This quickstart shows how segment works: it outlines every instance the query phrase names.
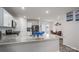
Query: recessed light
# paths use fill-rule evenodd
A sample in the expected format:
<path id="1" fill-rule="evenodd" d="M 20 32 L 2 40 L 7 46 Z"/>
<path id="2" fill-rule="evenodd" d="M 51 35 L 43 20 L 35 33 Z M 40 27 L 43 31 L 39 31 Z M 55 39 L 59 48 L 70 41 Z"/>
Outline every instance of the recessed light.
<path id="1" fill-rule="evenodd" d="M 24 10 L 24 7 L 21 8 Z"/>
<path id="2" fill-rule="evenodd" d="M 23 17 L 26 18 L 26 16 Z"/>
<path id="3" fill-rule="evenodd" d="M 59 21 L 60 17 L 60 16 L 58 16 L 57 18 Z"/>
<path id="4" fill-rule="evenodd" d="M 50 12 L 47 10 L 44 12 L 47 14 Z"/>
<path id="5" fill-rule="evenodd" d="M 37 18 L 40 19 L 40 18 L 41 17 Z"/>

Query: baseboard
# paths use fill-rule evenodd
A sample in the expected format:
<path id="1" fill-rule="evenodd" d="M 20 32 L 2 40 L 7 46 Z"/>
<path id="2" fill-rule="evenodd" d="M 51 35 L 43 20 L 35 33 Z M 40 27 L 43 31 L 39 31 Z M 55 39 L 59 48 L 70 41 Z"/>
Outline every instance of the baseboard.
<path id="1" fill-rule="evenodd" d="M 73 49 L 78 51 L 79 53 L 79 49 L 76 48 L 69 45 L 65 45 L 64 43 L 64 45 L 69 47 Z"/>

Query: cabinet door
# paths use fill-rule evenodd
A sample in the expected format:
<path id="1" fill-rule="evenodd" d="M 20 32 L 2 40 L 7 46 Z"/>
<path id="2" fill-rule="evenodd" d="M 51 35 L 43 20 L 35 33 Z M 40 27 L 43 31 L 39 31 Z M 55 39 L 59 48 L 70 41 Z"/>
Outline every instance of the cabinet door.
<path id="1" fill-rule="evenodd" d="M 3 26 L 3 11 L 1 7 L 0 10 L 0 26 Z"/>
<path id="2" fill-rule="evenodd" d="M 11 23 L 12 17 L 6 10 L 3 11 L 4 13 L 3 17 L 4 15 L 4 24 L 2 24 L 6 27 L 11 27 Z"/>

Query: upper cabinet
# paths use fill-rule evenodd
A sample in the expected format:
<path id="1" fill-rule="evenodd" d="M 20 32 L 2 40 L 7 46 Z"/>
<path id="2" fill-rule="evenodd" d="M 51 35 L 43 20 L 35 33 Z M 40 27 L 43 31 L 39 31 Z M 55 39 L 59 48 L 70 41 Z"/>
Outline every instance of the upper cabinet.
<path id="1" fill-rule="evenodd" d="M 0 26 L 3 26 L 3 10 L 4 9 L 0 8 Z"/>
<path id="2" fill-rule="evenodd" d="M 5 9 L 1 8 L 0 9 L 0 26 L 8 27 L 12 27 L 12 22 L 13 18 L 11 14 L 6 11 Z"/>
<path id="3" fill-rule="evenodd" d="M 10 27 L 12 26 L 12 22 L 13 18 L 7 11 L 3 9 L 3 15 L 4 13 L 3 17 L 4 19 L 3 26 Z"/>

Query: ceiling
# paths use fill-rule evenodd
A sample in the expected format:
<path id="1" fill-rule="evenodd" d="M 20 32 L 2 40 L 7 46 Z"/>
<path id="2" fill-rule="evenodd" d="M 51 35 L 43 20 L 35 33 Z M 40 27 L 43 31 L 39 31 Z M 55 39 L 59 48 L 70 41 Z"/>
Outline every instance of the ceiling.
<path id="1" fill-rule="evenodd" d="M 57 17 L 70 11 L 78 8 L 79 7 L 25 7 L 23 10 L 22 7 L 4 7 L 7 11 L 11 13 L 14 17 L 22 17 L 26 16 L 27 18 L 34 19 L 39 19 L 37 18 L 44 19 L 50 19 L 57 18 Z M 50 12 L 47 14 L 45 12 L 46 10 Z"/>

